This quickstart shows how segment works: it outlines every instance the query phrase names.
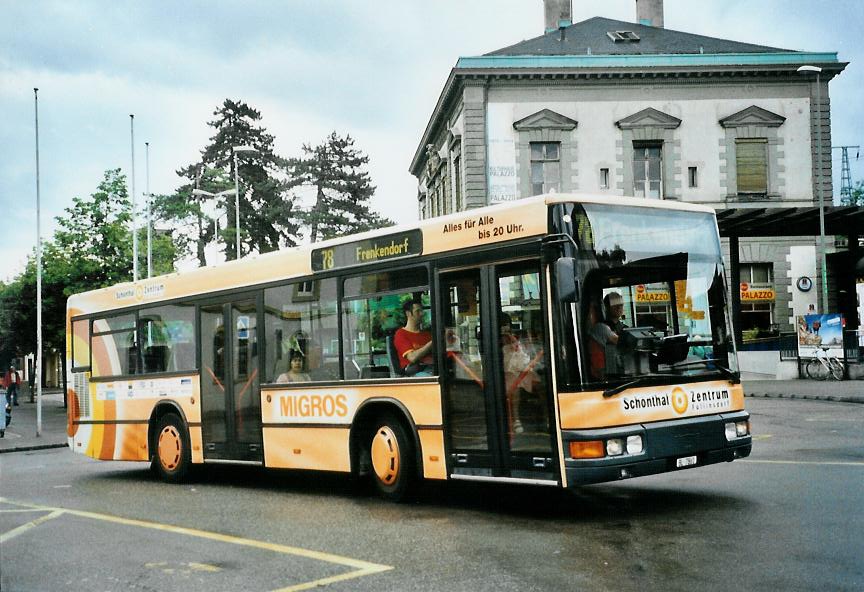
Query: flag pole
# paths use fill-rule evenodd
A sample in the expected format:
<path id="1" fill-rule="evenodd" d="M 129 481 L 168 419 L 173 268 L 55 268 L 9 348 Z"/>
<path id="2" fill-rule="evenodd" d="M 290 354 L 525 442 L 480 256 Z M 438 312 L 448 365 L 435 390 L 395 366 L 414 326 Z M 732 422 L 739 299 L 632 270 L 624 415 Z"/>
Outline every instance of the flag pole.
<path id="1" fill-rule="evenodd" d="M 134 114 L 130 114 L 131 159 L 131 186 L 132 208 L 132 223 L 133 245 L 133 281 L 138 282 L 138 244 L 137 221 L 137 206 L 135 188 L 135 162 L 134 139 Z"/>
<path id="2" fill-rule="evenodd" d="M 36 436 L 41 438 L 42 420 L 42 368 L 43 364 L 42 355 L 42 274 L 41 219 L 40 170 L 38 112 L 38 88 L 34 88 L 35 133 L 36 159 L 36 227 L 37 239 L 36 243 L 37 265 L 37 284 L 36 288 L 37 298 L 37 344 L 36 367 L 37 403 Z"/>

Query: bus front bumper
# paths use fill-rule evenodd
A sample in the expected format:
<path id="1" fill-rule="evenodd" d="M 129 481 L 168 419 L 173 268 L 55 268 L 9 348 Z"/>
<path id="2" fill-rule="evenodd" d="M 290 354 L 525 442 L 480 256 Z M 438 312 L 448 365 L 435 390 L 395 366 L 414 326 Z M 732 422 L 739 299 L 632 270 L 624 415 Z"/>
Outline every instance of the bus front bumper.
<path id="1" fill-rule="evenodd" d="M 752 446 L 752 438 L 749 431 L 749 412 L 739 411 L 699 417 L 592 430 L 566 430 L 562 432 L 565 454 L 565 468 L 568 487 L 606 482 L 703 466 L 723 462 L 728 462 L 749 456 Z M 568 456 L 572 442 L 601 442 L 606 443 L 610 440 L 628 441 L 631 436 L 641 436 L 642 446 L 641 452 L 633 454 L 626 452 L 614 456 L 606 454 L 599 458 L 575 458 Z M 747 434 L 743 436 L 728 437 L 727 425 L 747 422 Z"/>

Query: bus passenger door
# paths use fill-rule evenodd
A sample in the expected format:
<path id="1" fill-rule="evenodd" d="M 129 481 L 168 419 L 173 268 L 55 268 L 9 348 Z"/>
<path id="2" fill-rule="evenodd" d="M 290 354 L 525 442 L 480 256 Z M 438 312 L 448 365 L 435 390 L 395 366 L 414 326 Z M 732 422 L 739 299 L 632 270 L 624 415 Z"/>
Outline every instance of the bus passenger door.
<path id="1" fill-rule="evenodd" d="M 227 460 L 260 462 L 263 458 L 259 383 L 258 306 L 255 296 L 212 302 L 199 307 L 201 362 L 201 410 L 205 460 Z"/>
<path id="2" fill-rule="evenodd" d="M 540 261 L 531 260 L 503 265 L 492 265 L 441 273 L 439 283 L 442 295 L 445 357 L 443 378 L 447 412 L 446 429 L 453 477 L 472 479 L 528 479 L 555 482 L 557 478 L 551 426 L 551 398 L 548 372 L 544 294 L 541 288 Z"/>

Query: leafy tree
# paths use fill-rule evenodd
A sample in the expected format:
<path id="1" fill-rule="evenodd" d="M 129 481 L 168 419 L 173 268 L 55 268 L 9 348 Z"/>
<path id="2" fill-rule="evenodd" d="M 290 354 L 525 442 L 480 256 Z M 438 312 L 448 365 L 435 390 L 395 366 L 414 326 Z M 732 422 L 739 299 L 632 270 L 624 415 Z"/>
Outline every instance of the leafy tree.
<path id="1" fill-rule="evenodd" d="M 74 198 L 72 206 L 66 209 L 66 215 L 57 218 L 58 227 L 52 240 L 43 240 L 42 269 L 43 343 L 46 350 L 65 351 L 65 319 L 67 297 L 73 294 L 132 279 L 131 205 L 127 193 L 125 176 L 117 169 L 107 171 L 96 190 L 89 199 Z M 36 351 L 36 255 L 31 255 L 23 272 L 0 291 L 0 333 L 4 347 L 0 347 L 0 357 Z M 155 233 L 153 242 L 154 270 L 157 274 L 172 270 L 175 250 L 170 236 Z M 146 244 L 146 229 L 139 229 L 139 244 Z M 146 252 L 141 256 L 146 265 Z"/>
<path id="2" fill-rule="evenodd" d="M 844 205 L 857 205 L 864 206 L 864 180 L 859 180 L 851 190 L 851 195 L 849 199 L 844 198 Z"/>
<path id="3" fill-rule="evenodd" d="M 299 228 L 292 199 L 287 193 L 288 183 L 276 177 L 282 170 L 285 161 L 274 153 L 274 137 L 258 124 L 261 118 L 260 112 L 241 101 L 226 100 L 214 113 L 215 119 L 207 123 L 217 131 L 202 153 L 202 161 L 179 170 L 178 174 L 190 180 L 190 185 L 209 168 L 227 172 L 229 181 L 234 181 L 234 146 L 251 146 L 256 152 L 240 154 L 237 159 L 240 188 L 241 254 L 255 251 L 262 253 L 275 250 L 283 246 L 295 246 Z M 228 224 L 217 237 L 222 243 L 227 259 L 236 258 L 235 244 L 236 238 L 235 199 L 232 193 L 224 197 L 219 205 L 227 214 Z M 203 247 L 209 234 L 207 217 L 193 213 L 199 229 L 194 238 L 200 263 L 203 259 Z M 214 189 L 224 185 L 224 176 L 216 175 L 211 185 Z M 188 190 L 187 196 L 192 192 L 188 185 L 181 188 L 178 193 Z M 205 210 L 204 204 L 199 201 L 198 210 Z"/>
<path id="4" fill-rule="evenodd" d="M 292 187 L 307 186 L 315 189 L 315 202 L 311 209 L 299 215 L 309 229 L 311 242 L 315 242 L 320 238 L 325 239 L 391 225 L 392 221 L 371 210 L 369 202 L 375 189 L 365 168 L 370 159 L 354 146 L 354 140 L 349 136 L 341 137 L 334 131 L 320 144 L 314 147 L 303 144 L 304 158 L 289 160 L 286 164 Z"/>
<path id="5" fill-rule="evenodd" d="M 227 172 L 221 169 L 208 167 L 199 163 L 177 171 L 178 176 L 186 178 L 189 182 L 183 185 L 173 194 L 156 196 L 153 204 L 155 215 L 160 220 L 170 221 L 174 227 L 178 253 L 181 258 L 194 253 L 201 267 L 207 265 L 205 247 L 216 238 L 216 222 L 219 216 L 211 197 L 207 195 L 195 195 L 194 190 L 199 189 L 215 194 L 228 190 L 233 190 L 234 186 Z M 234 236 L 232 228 L 230 237 Z"/>

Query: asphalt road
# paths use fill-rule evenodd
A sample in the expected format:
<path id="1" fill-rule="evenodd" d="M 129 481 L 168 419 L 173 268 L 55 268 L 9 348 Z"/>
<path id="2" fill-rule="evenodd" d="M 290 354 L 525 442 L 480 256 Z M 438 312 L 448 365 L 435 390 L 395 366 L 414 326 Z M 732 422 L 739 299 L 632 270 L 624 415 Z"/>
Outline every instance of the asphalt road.
<path id="1" fill-rule="evenodd" d="M 754 426 L 754 453 L 748 460 L 586 488 L 570 493 L 540 488 L 482 487 L 457 483 L 427 486 L 414 503 L 397 505 L 380 501 L 341 476 L 223 468 L 202 473 L 193 483 L 174 487 L 155 480 L 143 464 L 97 462 L 60 449 L 0 454 L 0 585 L 3 591 L 78 590 L 198 590 L 215 591 L 297 590 L 327 586 L 333 590 L 700 590 L 863 590 L 864 582 L 864 405 L 817 401 L 748 399 Z"/>

